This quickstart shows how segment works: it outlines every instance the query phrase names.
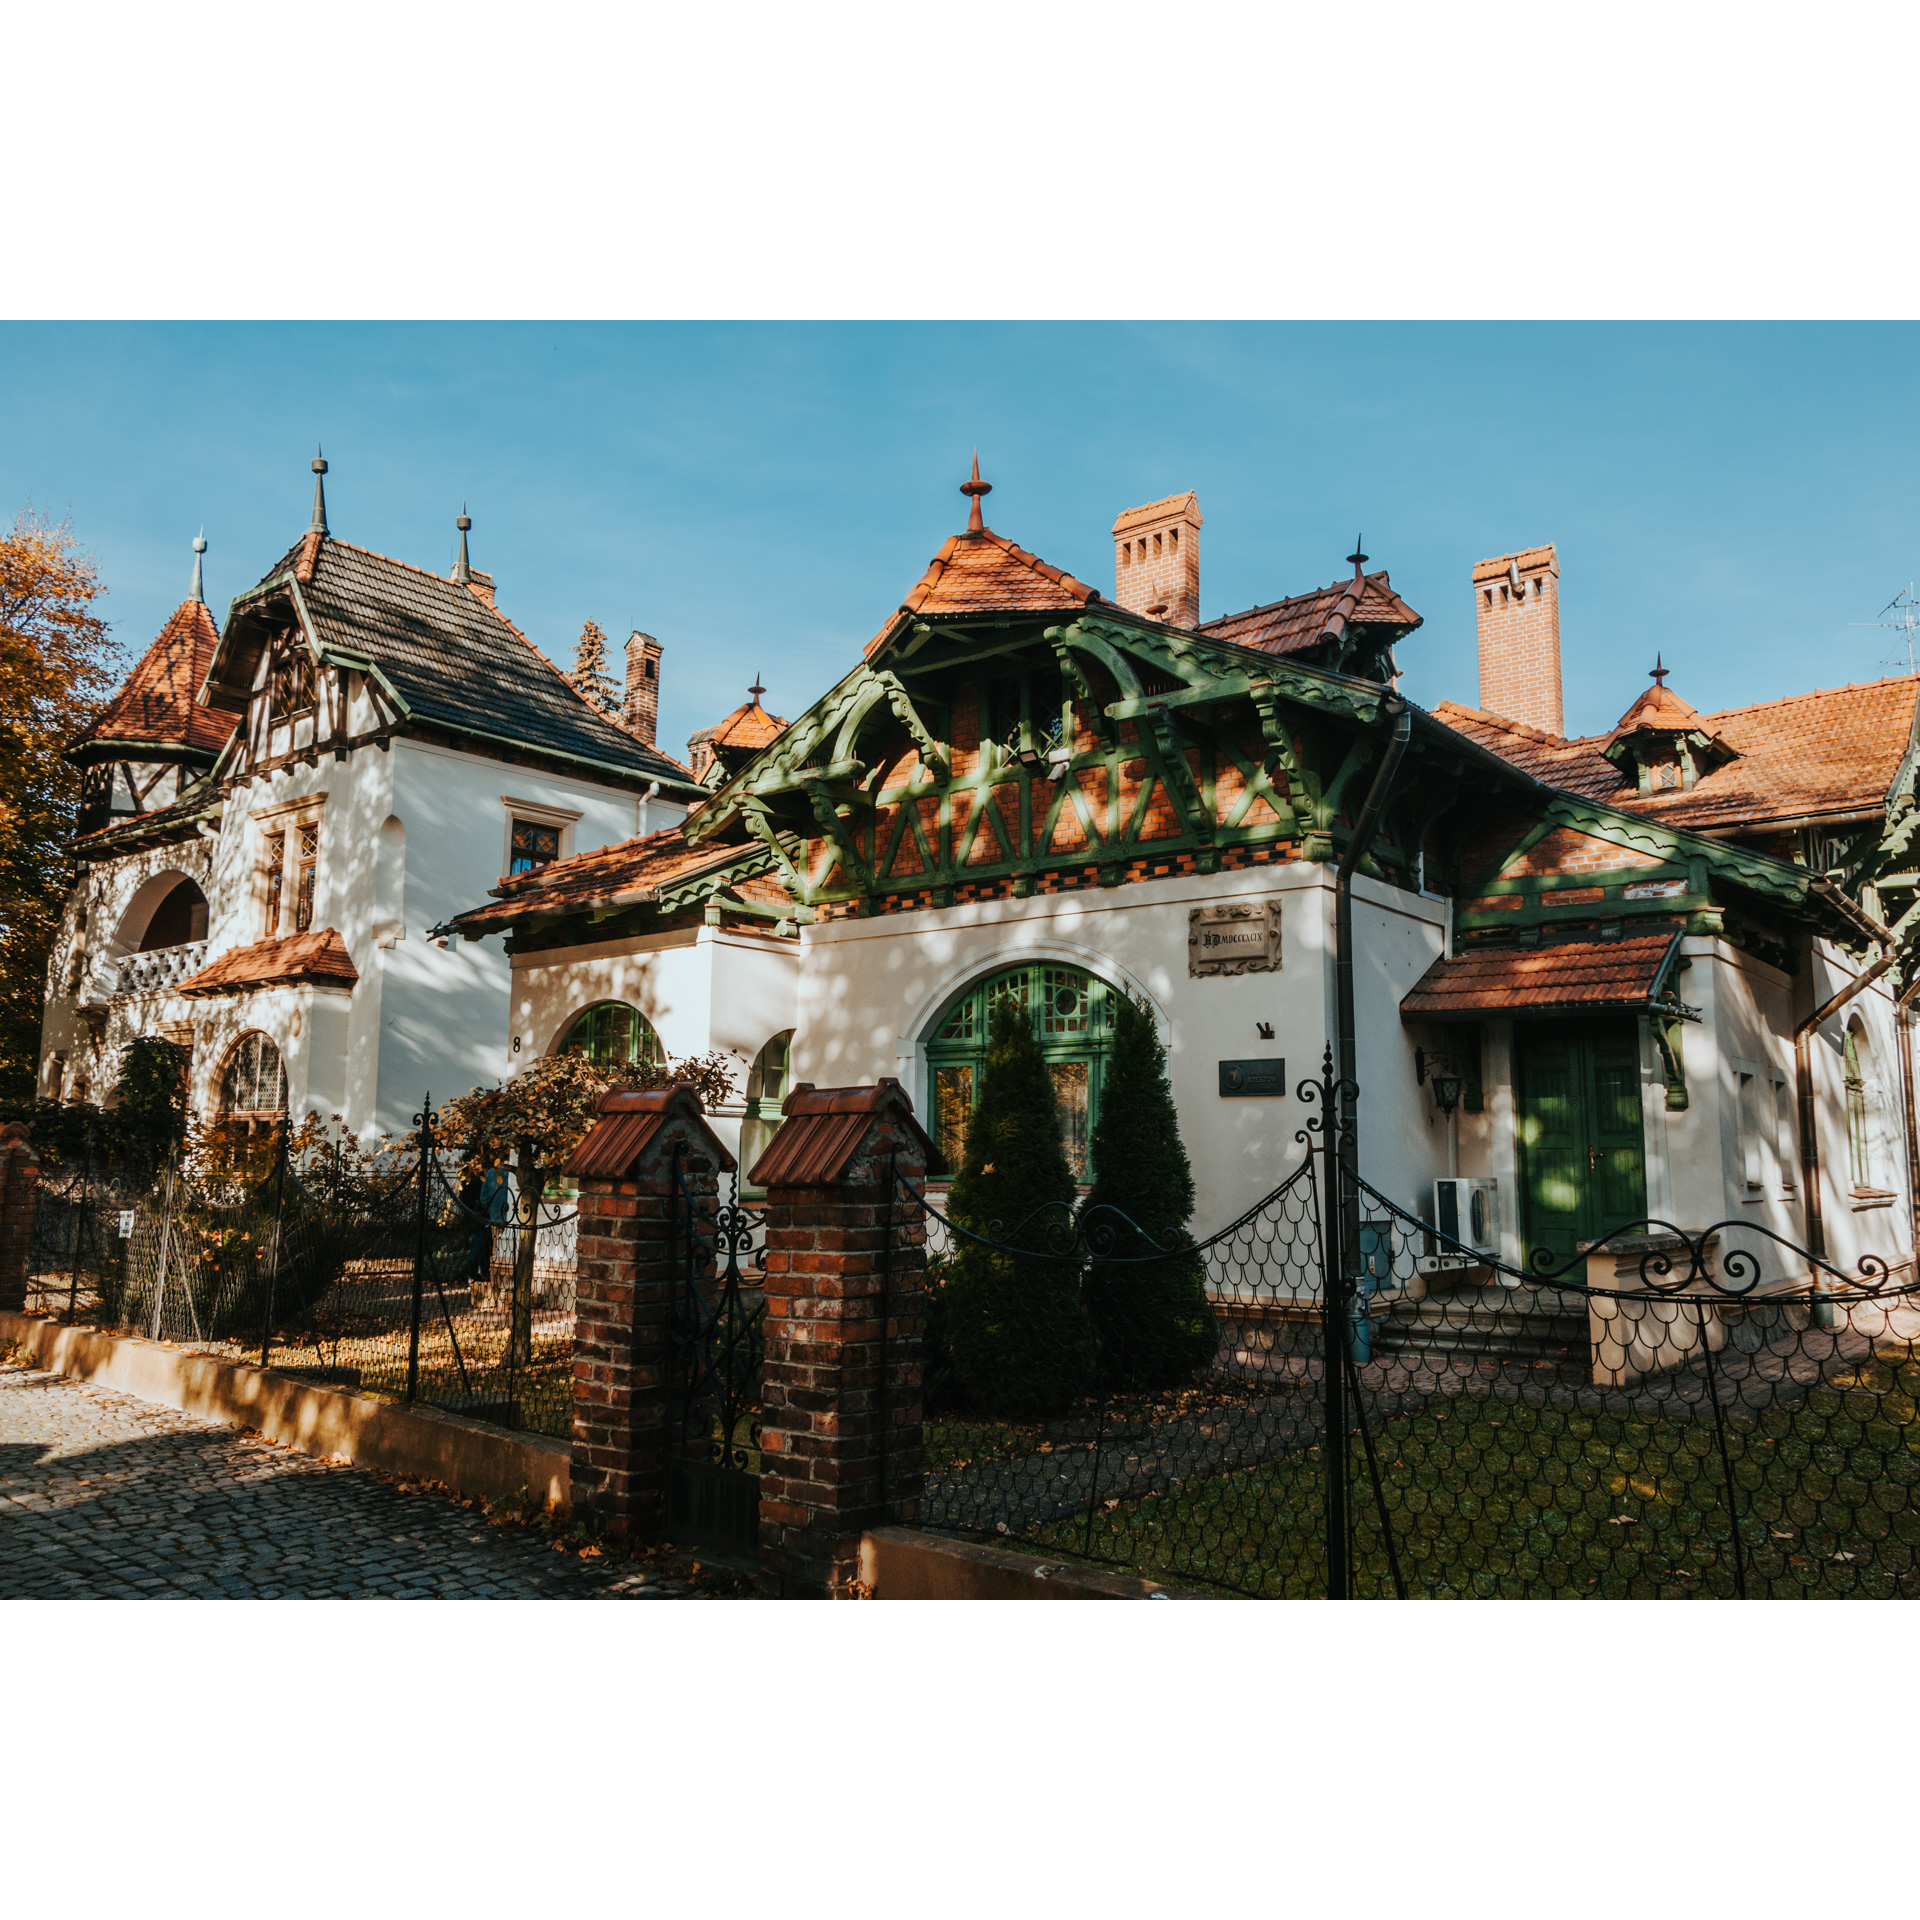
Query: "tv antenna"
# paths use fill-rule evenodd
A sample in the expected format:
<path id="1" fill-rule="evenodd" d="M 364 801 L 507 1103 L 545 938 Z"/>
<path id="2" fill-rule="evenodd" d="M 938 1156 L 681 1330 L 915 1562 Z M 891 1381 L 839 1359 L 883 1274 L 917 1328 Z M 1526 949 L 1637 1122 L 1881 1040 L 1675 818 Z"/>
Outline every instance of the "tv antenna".
<path id="1" fill-rule="evenodd" d="M 1920 630 L 1920 598 L 1916 597 L 1915 585 L 1910 581 L 1909 586 L 1884 607 L 1875 621 L 1848 623 L 1854 626 L 1873 626 L 1894 630 L 1904 636 L 1905 659 L 1883 659 L 1880 664 L 1888 667 L 1903 668 L 1910 673 L 1920 670 L 1920 654 L 1917 650 L 1916 632 Z"/>

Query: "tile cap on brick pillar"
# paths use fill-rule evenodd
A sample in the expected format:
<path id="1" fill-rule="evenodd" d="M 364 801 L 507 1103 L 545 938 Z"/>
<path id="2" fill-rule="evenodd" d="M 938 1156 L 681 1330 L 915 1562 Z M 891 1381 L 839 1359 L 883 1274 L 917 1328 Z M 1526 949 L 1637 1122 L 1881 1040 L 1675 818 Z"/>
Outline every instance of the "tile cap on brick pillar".
<path id="1" fill-rule="evenodd" d="M 912 1103 L 897 1079 L 883 1077 L 875 1085 L 819 1090 L 810 1083 L 799 1083 L 783 1103 L 784 1120 L 770 1145 L 746 1177 L 756 1187 L 833 1185 L 841 1179 L 863 1144 L 875 1117 L 891 1111 L 906 1126 L 925 1158 L 926 1172 L 937 1174 L 947 1171 L 943 1155 L 914 1118 Z"/>
<path id="2" fill-rule="evenodd" d="M 676 1116 L 690 1122 L 704 1138 L 704 1143 L 720 1171 L 732 1171 L 737 1164 L 734 1156 L 706 1122 L 704 1109 L 697 1095 L 685 1085 L 642 1091 L 614 1090 L 601 1097 L 598 1119 L 568 1160 L 562 1172 L 573 1177 L 625 1178 L 665 1124 Z"/>

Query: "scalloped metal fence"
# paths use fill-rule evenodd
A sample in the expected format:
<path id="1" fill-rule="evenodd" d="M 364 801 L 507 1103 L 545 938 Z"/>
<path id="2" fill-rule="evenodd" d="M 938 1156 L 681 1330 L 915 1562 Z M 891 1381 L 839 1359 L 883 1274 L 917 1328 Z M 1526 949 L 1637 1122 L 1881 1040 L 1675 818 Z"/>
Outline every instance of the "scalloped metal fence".
<path id="1" fill-rule="evenodd" d="M 1301 1087 L 1303 1163 L 1261 1203 L 1205 1241 L 1160 1243 L 1111 1208 L 973 1231 L 949 1218 L 940 1197 L 900 1183 L 895 1220 L 924 1229 L 935 1308 L 927 1368 L 925 1526 L 1140 1571 L 1173 1583 L 1271 1597 L 1920 1597 L 1920 1279 L 1876 1256 L 1851 1273 L 1749 1223 L 1626 1222 L 1561 1267 L 1515 1268 L 1452 1239 L 1363 1179 L 1353 1167 L 1352 1091 L 1327 1068 Z M 978 1320 L 980 1298 L 1019 1302 L 1023 1285 L 1061 1282 L 1091 1308 L 1102 1285 L 1197 1261 L 1213 1322 L 1197 1358 L 1187 1336 L 1094 1313 L 1105 1329 L 1084 1388 L 1050 1406 L 996 1399 L 988 1370 L 956 1358 L 955 1304 Z M 1157 1338 L 1182 1349 L 1158 1369 L 1139 1352 Z M 1105 1364 L 1117 1338 L 1130 1365 Z"/>

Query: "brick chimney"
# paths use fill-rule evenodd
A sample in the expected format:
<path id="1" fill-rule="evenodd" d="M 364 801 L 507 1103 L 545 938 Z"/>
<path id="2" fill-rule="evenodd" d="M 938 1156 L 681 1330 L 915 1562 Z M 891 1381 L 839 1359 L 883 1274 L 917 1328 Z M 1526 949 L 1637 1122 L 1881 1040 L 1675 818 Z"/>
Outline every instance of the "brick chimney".
<path id="1" fill-rule="evenodd" d="M 1199 625 L 1199 532 L 1202 522 L 1195 492 L 1188 492 L 1123 512 L 1114 524 L 1116 570 L 1115 600 L 1123 609 L 1188 629 Z"/>
<path id="2" fill-rule="evenodd" d="M 1479 561 L 1473 569 L 1478 635 L 1480 709 L 1558 737 L 1564 733 L 1558 599 L 1558 566 L 1555 546 L 1549 544 Z"/>
<path id="3" fill-rule="evenodd" d="M 661 642 L 636 629 L 626 644 L 626 669 L 623 714 L 626 725 L 649 745 L 657 744 L 659 665 L 662 649 Z"/>

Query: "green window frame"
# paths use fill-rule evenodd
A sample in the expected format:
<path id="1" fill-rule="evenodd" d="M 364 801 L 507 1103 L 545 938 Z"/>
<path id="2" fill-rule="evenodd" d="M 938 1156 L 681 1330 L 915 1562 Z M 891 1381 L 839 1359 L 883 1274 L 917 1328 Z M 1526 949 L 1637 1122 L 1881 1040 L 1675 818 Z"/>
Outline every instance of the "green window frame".
<path id="1" fill-rule="evenodd" d="M 1106 1069 L 1113 1049 L 1115 987 L 1085 969 L 1065 964 L 1041 963 L 998 970 L 962 990 L 934 1023 L 927 1047 L 929 1104 L 936 1138 L 951 1167 L 957 1171 L 964 1157 L 966 1134 L 980 1094 L 993 1006 L 1004 995 L 1013 994 L 1028 1012 L 1054 1087 L 1063 1149 L 1077 1182 L 1092 1179 L 1091 1141 L 1097 1125 Z"/>
<path id="2" fill-rule="evenodd" d="M 747 1175 L 772 1142 L 783 1120 L 782 1106 L 790 1085 L 791 1047 L 795 1030 L 788 1029 L 771 1037 L 755 1057 L 746 1080 L 739 1161 L 743 1193 L 764 1191 L 747 1185 Z"/>
<path id="3" fill-rule="evenodd" d="M 555 1051 L 556 1055 L 585 1053 L 597 1067 L 611 1071 L 644 1064 L 658 1064 L 664 1056 L 655 1028 L 641 1011 L 625 1002 L 605 1001 L 586 1008 L 574 1017 Z"/>

